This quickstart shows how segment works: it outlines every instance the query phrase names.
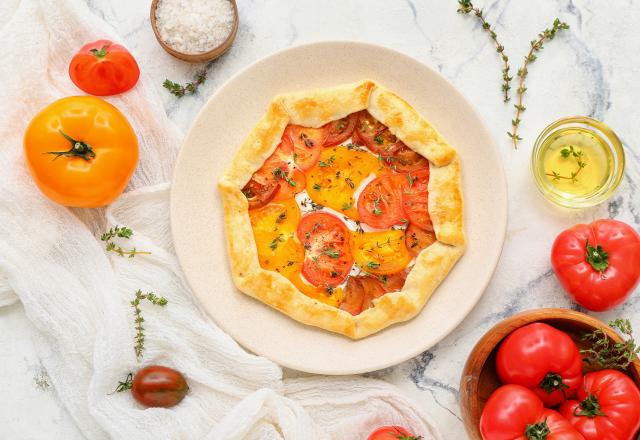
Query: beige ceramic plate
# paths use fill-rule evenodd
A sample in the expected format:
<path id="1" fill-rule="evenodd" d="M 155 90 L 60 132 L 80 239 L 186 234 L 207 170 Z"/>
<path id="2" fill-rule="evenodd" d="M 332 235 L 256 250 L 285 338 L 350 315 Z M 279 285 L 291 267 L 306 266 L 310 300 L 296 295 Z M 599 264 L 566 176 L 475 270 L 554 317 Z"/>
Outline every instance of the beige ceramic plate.
<path id="1" fill-rule="evenodd" d="M 189 131 L 177 161 L 171 196 L 171 222 L 176 251 L 189 283 L 205 309 L 220 327 L 246 348 L 289 368 L 320 374 L 347 374 L 371 371 L 399 363 L 418 354 L 436 344 L 459 324 L 477 303 L 488 283 L 499 259 L 506 229 L 507 211 L 506 185 L 501 161 L 488 130 L 470 104 L 450 83 L 433 70 L 407 56 L 379 46 L 352 42 L 327 42 L 300 46 L 282 51 L 255 63 L 227 82 L 206 104 Z M 461 155 L 468 250 L 416 318 L 358 341 L 300 324 L 270 307 L 239 292 L 233 285 L 227 257 L 221 199 L 216 186 L 217 178 L 227 166 L 235 152 L 262 115 L 273 96 L 280 93 L 352 82 L 369 77 L 398 93 L 433 123 Z"/>

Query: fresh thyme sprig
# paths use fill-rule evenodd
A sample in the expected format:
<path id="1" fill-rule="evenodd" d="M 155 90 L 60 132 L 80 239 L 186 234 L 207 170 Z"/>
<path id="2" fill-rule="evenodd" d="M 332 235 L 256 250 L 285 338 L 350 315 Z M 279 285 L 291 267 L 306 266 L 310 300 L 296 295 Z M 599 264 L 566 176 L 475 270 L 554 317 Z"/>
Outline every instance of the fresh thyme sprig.
<path id="1" fill-rule="evenodd" d="M 537 59 L 536 53 L 543 49 L 543 43 L 554 39 L 558 31 L 569 29 L 569 25 L 556 18 L 551 29 L 547 28 L 538 35 L 538 39 L 531 41 L 529 53 L 524 58 L 522 67 L 518 69 L 517 73 L 519 84 L 517 91 L 518 103 L 513 105 L 516 109 L 515 117 L 512 121 L 513 132 L 507 132 L 508 136 L 512 139 L 514 147 L 517 149 L 517 142 L 523 139 L 518 135 L 517 131 L 521 121 L 521 113 L 527 108 L 523 106 L 523 95 L 527 89 L 524 85 L 524 81 L 528 74 L 528 66 Z"/>
<path id="2" fill-rule="evenodd" d="M 553 170 L 549 173 L 545 173 L 545 175 L 554 178 L 552 179 L 558 181 L 562 179 L 570 180 L 574 183 L 578 182 L 577 176 L 587 164 L 584 158 L 584 153 L 582 150 L 574 148 L 571 144 L 568 148 L 561 149 L 560 153 L 563 158 L 568 158 L 572 157 L 576 159 L 577 164 L 578 168 L 576 171 L 572 172 L 570 176 L 563 176 L 558 172 Z"/>
<path id="3" fill-rule="evenodd" d="M 510 100 L 509 91 L 511 88 L 510 83 L 512 79 L 510 72 L 509 57 L 504 53 L 505 48 L 499 41 L 496 33 L 491 26 L 486 20 L 484 16 L 483 10 L 475 7 L 470 0 L 458 0 L 459 6 L 457 12 L 466 15 L 472 12 L 480 21 L 483 29 L 488 32 L 490 38 L 492 39 L 503 64 L 502 75 L 503 82 L 501 86 L 504 102 L 508 102 Z"/>
<path id="4" fill-rule="evenodd" d="M 591 342 L 591 348 L 581 350 L 584 359 L 587 363 L 597 365 L 604 369 L 608 368 L 619 369 L 626 369 L 633 362 L 638 359 L 640 352 L 640 347 L 634 342 L 631 324 L 628 319 L 616 319 L 608 323 L 610 326 L 618 330 L 623 335 L 623 342 L 614 342 L 609 337 L 602 329 L 597 329 L 590 333 L 583 335 L 582 340 Z"/>
<path id="5" fill-rule="evenodd" d="M 144 349 L 145 336 L 143 324 L 144 320 L 140 306 L 141 302 L 146 300 L 157 306 L 165 306 L 168 302 L 166 298 L 157 296 L 152 292 L 144 293 L 140 290 L 135 291 L 135 297 L 130 303 L 134 311 L 135 320 L 134 321 L 136 333 L 135 340 L 135 345 L 134 350 L 139 361 L 141 359 Z"/>
<path id="6" fill-rule="evenodd" d="M 143 254 L 151 254 L 151 252 L 145 251 L 138 251 L 135 247 L 131 249 L 127 250 L 124 249 L 112 241 L 115 237 L 130 239 L 134 232 L 129 228 L 125 226 L 121 227 L 117 225 L 105 233 L 101 235 L 101 241 L 105 242 L 106 246 L 105 247 L 107 251 L 112 251 L 122 257 L 126 255 L 130 258 L 132 258 L 136 255 Z"/>
<path id="7" fill-rule="evenodd" d="M 194 81 L 190 82 L 185 85 L 180 84 L 167 79 L 163 83 L 163 87 L 167 89 L 171 93 L 179 98 L 184 96 L 188 94 L 193 94 L 197 91 L 198 87 L 206 81 L 207 77 L 207 72 L 206 68 L 198 73 Z"/>

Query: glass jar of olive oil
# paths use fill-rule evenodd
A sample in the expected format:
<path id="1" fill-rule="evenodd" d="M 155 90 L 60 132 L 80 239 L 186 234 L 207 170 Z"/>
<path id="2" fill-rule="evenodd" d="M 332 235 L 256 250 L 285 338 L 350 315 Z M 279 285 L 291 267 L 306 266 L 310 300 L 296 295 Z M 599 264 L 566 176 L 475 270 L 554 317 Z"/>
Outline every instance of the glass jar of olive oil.
<path id="1" fill-rule="evenodd" d="M 614 193 L 622 179 L 624 173 L 625 159 L 622 144 L 614 132 L 603 123 L 588 117 L 567 117 L 554 122 L 544 129 L 535 142 L 532 157 L 532 171 L 538 188 L 547 199 L 565 207 L 580 208 L 592 206 L 602 202 L 607 199 Z"/>

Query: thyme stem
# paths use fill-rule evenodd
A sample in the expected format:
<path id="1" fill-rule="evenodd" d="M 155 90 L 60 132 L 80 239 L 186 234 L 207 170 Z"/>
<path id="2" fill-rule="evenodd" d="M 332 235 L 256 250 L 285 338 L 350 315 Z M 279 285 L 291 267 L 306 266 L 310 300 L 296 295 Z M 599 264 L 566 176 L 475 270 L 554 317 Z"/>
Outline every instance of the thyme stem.
<path id="1" fill-rule="evenodd" d="M 458 0 L 459 6 L 457 12 L 466 15 L 472 12 L 480 21 L 483 29 L 488 32 L 489 36 L 493 41 L 496 48 L 496 51 L 499 55 L 503 64 L 502 75 L 503 82 L 501 86 L 501 90 L 503 94 L 503 101 L 506 102 L 510 101 L 509 90 L 511 89 L 510 82 L 512 79 L 510 72 L 509 58 L 504 52 L 504 46 L 499 41 L 496 33 L 492 28 L 492 27 L 486 20 L 484 16 L 483 10 L 475 7 L 470 0 Z"/>
<path id="2" fill-rule="evenodd" d="M 130 303 L 134 311 L 134 321 L 136 333 L 135 340 L 135 345 L 134 350 L 139 361 L 141 359 L 144 349 L 145 336 L 144 331 L 144 325 L 143 327 L 144 320 L 140 306 L 141 301 L 147 300 L 152 304 L 164 307 L 168 302 L 166 298 L 157 296 L 152 292 L 144 293 L 140 290 L 135 291 L 135 297 Z"/>
<path id="3" fill-rule="evenodd" d="M 526 109 L 523 105 L 523 95 L 527 89 L 524 86 L 524 81 L 528 74 L 528 66 L 537 59 L 536 53 L 543 49 L 543 43 L 554 39 L 558 31 L 562 30 L 569 29 L 569 25 L 556 18 L 551 29 L 546 29 L 538 35 L 538 39 L 530 41 L 530 49 L 528 53 L 524 58 L 522 67 L 518 69 L 517 73 L 519 86 L 516 91 L 518 103 L 514 105 L 516 109 L 515 117 L 512 121 L 513 132 L 506 132 L 512 140 L 514 148 L 517 149 L 517 142 L 523 139 L 518 135 L 517 131 L 521 121 L 521 113 Z"/>
<path id="4" fill-rule="evenodd" d="M 130 258 L 132 258 L 136 255 L 143 254 L 151 254 L 151 252 L 145 251 L 138 251 L 135 247 L 129 250 L 126 250 L 112 241 L 115 237 L 130 239 L 134 232 L 129 228 L 125 226 L 121 227 L 117 225 L 113 228 L 112 228 L 101 236 L 101 241 L 105 242 L 105 248 L 107 252 L 112 251 L 122 257 L 126 255 Z"/>

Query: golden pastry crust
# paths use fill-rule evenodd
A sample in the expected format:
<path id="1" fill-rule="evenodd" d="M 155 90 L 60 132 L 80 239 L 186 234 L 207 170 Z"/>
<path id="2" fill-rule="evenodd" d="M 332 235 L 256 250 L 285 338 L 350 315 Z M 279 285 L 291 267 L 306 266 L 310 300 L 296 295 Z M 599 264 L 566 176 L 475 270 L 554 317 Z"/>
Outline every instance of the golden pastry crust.
<path id="1" fill-rule="evenodd" d="M 422 309 L 434 291 L 464 252 L 463 205 L 460 183 L 460 164 L 455 151 L 429 123 L 401 98 L 369 80 L 332 88 L 280 95 L 273 100 L 264 116 L 248 137 L 219 181 L 219 187 L 223 199 L 226 235 L 233 279 L 239 290 L 288 315 L 299 322 L 318 327 L 356 339 L 363 338 L 393 324 L 411 319 Z M 263 269 L 260 265 L 248 211 L 248 203 L 241 190 L 254 173 L 275 150 L 288 123 L 316 127 L 366 108 L 377 119 L 384 123 L 399 139 L 432 162 L 429 186 L 429 209 L 438 241 L 425 249 L 419 254 L 401 291 L 386 294 L 373 301 L 374 306 L 355 316 L 349 313 L 306 296 L 281 274 Z"/>

